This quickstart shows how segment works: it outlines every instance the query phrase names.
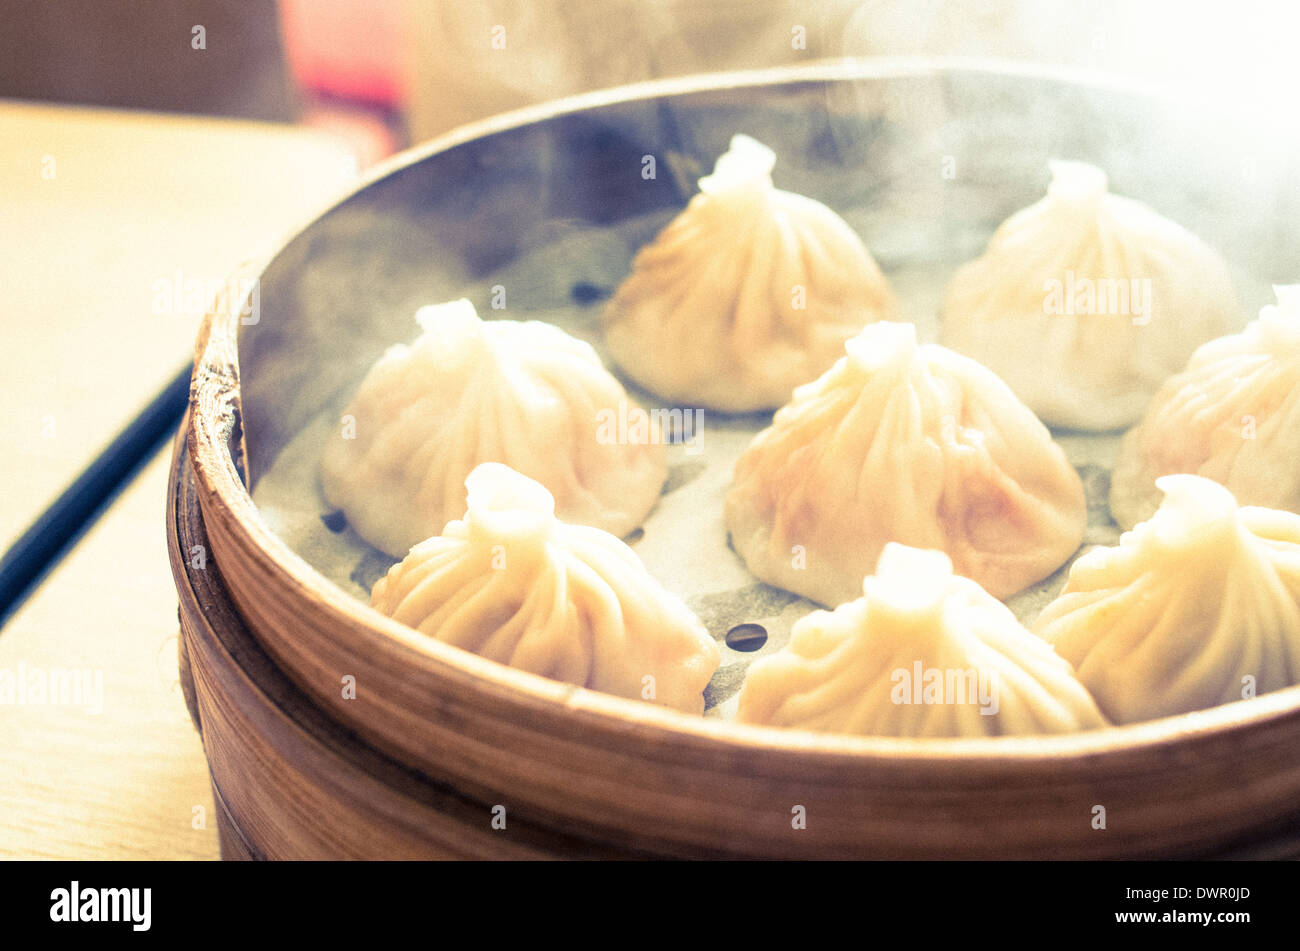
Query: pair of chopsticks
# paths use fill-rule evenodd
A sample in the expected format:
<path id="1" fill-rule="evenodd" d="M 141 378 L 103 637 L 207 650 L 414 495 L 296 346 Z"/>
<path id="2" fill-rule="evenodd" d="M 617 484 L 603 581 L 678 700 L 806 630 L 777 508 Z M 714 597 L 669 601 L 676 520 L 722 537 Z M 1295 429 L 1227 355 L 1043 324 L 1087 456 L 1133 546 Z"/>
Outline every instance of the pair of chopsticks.
<path id="1" fill-rule="evenodd" d="M 188 404 L 192 366 L 187 365 L 155 397 L 146 408 L 117 435 L 108 446 L 36 519 L 0 559 L 0 628 L 4 625 L 46 575 L 95 521 L 110 502 L 160 446 L 175 433 Z"/>

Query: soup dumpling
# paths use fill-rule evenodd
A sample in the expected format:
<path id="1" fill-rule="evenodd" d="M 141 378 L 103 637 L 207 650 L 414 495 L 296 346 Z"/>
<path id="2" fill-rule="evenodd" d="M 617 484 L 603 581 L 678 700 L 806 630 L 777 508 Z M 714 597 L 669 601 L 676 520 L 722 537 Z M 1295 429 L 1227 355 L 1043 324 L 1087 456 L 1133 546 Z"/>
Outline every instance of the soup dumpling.
<path id="1" fill-rule="evenodd" d="M 1268 306 L 1242 333 L 1217 339 L 1199 347 L 1184 370 L 1166 382 L 1152 402 L 1141 422 L 1124 436 L 1111 482 L 1110 507 L 1115 520 L 1126 529 L 1150 517 L 1159 506 L 1161 494 L 1155 482 L 1160 475 L 1189 472 L 1213 479 L 1231 490 L 1239 503 L 1300 512 L 1300 286 L 1277 288 L 1278 305 Z"/>
<path id="2" fill-rule="evenodd" d="M 1107 722 L 1066 661 L 1019 623 L 1011 611 L 972 581 L 953 574 L 951 561 L 943 553 L 887 544 L 875 574 L 865 579 L 862 596 L 831 611 L 816 611 L 796 622 L 786 648 L 751 665 L 739 699 L 737 721 L 828 732 L 883 736 L 959 737 L 1061 733 L 1103 727 Z"/>
<path id="3" fill-rule="evenodd" d="M 1239 327 L 1242 320 L 1224 260 L 1195 235 L 1138 201 L 1109 193 L 1105 172 L 1084 162 L 1051 162 L 1052 181 L 1045 198 L 1006 219 L 992 237 L 983 256 L 959 268 L 949 285 L 941 315 L 941 343 L 989 366 L 1047 425 L 1091 431 L 1117 430 L 1136 421 L 1157 389 L 1184 365 L 1196 346 Z"/>
<path id="4" fill-rule="evenodd" d="M 480 462 L 501 462 L 542 483 L 554 497 L 561 518 L 624 536 L 636 528 L 655 505 L 667 475 L 666 446 L 653 416 L 636 406 L 616 378 L 605 369 L 591 345 L 541 321 L 481 320 L 468 300 L 421 308 L 416 316 L 424 332 L 411 344 L 391 346 L 370 369 L 343 415 L 351 418 L 352 439 L 341 432 L 327 443 L 320 465 L 324 495 L 368 543 L 396 558 L 464 513 L 464 481 Z M 620 414 L 643 425 L 627 427 L 628 438 L 612 438 L 601 417 Z"/>
<path id="5" fill-rule="evenodd" d="M 1107 717 L 1120 724 L 1202 709 L 1300 683 L 1300 515 L 1275 509 L 1238 507 L 1231 493 L 1216 482 L 1194 475 L 1177 473 L 1156 480 L 1166 497 L 1153 517 L 1122 536 L 1117 547 L 1094 549 L 1072 564 L 1066 587 L 1036 620 L 1033 628 L 1071 662 Z"/>
<path id="6" fill-rule="evenodd" d="M 725 519 L 735 549 L 758 578 L 831 607 L 855 597 L 889 541 L 946 552 L 960 574 L 975 580 L 996 597 L 1007 597 L 1051 574 L 1079 548 L 1086 525 L 1086 503 L 1081 479 L 1043 425 L 990 370 L 939 345 L 918 345 L 914 325 L 883 322 L 869 326 L 846 344 L 846 355 L 819 379 L 801 387 L 739 458 L 725 503 Z"/>
<path id="7" fill-rule="evenodd" d="M 891 315 L 895 299 L 876 263 L 854 230 L 824 203 L 773 187 L 774 152 L 751 138 L 737 134 L 711 174 L 700 180 L 700 191 L 655 240 L 636 255 L 631 273 L 605 308 L 603 319 L 606 342 L 615 360 L 629 377 L 666 400 L 728 412 L 771 410 L 787 401 L 793 388 L 816 377 L 837 360 L 845 341 L 869 322 Z"/>
<path id="8" fill-rule="evenodd" d="M 633 699 L 645 699 L 694 714 L 704 712 L 703 691 L 720 662 L 720 650 L 696 616 L 649 574 L 635 553 L 619 539 L 596 528 L 563 523 L 554 515 L 554 500 L 544 487 L 501 464 L 489 463 L 476 467 L 465 482 L 468 498 L 463 518 L 451 521 L 440 534 L 420 542 L 374 586 L 371 605 L 384 614 L 438 640 L 510 666 L 569 683 Z"/>

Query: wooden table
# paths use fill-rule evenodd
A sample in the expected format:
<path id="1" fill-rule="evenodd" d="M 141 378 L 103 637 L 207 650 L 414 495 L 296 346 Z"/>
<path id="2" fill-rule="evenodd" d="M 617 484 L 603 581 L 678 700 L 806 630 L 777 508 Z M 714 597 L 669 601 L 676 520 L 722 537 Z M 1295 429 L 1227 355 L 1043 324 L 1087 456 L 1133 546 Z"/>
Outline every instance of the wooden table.
<path id="1" fill-rule="evenodd" d="M 190 357 L 201 313 L 195 293 L 217 286 L 243 261 L 276 243 L 354 181 L 357 162 L 346 146 L 330 138 L 288 126 L 0 102 L 0 338 L 5 356 L 0 385 L 0 550 L 7 548 L 42 509 Z M 0 675 L 24 680 L 31 689 L 0 705 L 0 857 L 96 859 L 219 857 L 206 762 L 178 688 L 176 599 L 165 546 L 164 513 L 167 460 L 165 450 L 152 459 L 0 631 Z M 32 689 L 66 683 L 65 703 L 38 703 Z"/>

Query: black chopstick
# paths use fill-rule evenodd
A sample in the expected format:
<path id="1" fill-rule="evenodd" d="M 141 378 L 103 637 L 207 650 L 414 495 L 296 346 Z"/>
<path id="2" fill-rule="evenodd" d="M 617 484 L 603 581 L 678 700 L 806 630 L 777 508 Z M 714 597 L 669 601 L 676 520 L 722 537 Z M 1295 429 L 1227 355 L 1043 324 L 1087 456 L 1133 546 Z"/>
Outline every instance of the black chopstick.
<path id="1" fill-rule="evenodd" d="M 154 454 L 160 444 L 172 437 L 182 418 L 188 403 L 192 367 L 187 365 L 157 395 L 148 405 L 28 528 L 0 559 L 0 628 L 47 573 L 95 521 L 114 496 Z"/>

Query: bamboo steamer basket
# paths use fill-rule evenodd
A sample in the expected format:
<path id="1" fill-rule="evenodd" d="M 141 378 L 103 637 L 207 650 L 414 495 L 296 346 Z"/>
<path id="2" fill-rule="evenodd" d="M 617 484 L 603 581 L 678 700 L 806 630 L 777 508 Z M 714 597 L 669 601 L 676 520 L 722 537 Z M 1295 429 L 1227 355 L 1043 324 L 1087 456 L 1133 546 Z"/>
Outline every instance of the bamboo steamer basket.
<path id="1" fill-rule="evenodd" d="M 186 425 L 173 455 L 168 502 L 168 537 L 180 598 L 180 680 L 190 714 L 202 737 L 210 767 L 222 856 L 227 859 L 448 858 L 500 858 L 597 857 L 607 854 L 576 837 L 560 835 L 507 818 L 508 836 L 491 828 L 486 807 L 368 747 L 309 700 L 262 650 L 232 605 L 219 568 L 209 563 L 198 569 L 192 553 L 209 547 L 185 443 Z"/>
<path id="2" fill-rule="evenodd" d="M 255 324 L 222 303 L 207 317 L 198 342 L 190 415 L 175 456 L 169 493 L 169 540 L 181 603 L 183 667 L 211 768 L 225 856 L 270 858 L 389 857 L 1079 858 L 1291 854 L 1300 818 L 1300 688 L 1143 724 L 1060 737 L 930 740 L 845 737 L 742 726 L 592 692 L 508 668 L 433 641 L 378 614 L 324 578 L 261 522 L 249 491 L 323 395 L 354 383 L 384 345 L 418 304 L 439 299 L 454 278 L 483 271 L 519 252 L 513 236 L 539 216 L 604 221 L 685 201 L 671 174 L 649 187 L 623 164 L 655 150 L 713 156 L 732 132 L 791 127 L 809 155 L 801 171 L 811 179 L 825 163 L 835 187 L 869 196 L 880 180 L 857 173 L 858 162 L 899 175 L 894 191 L 920 205 L 923 227 L 875 249 L 884 264 L 927 247 L 958 262 L 982 245 L 950 238 L 955 232 L 982 235 L 1035 196 L 1022 183 L 1061 143 L 1163 196 L 1192 193 L 1220 244 L 1257 282 L 1284 279 L 1300 243 L 1269 223 L 1296 211 L 1294 154 L 1258 153 L 1248 187 L 1232 177 L 1241 156 L 1222 144 L 1223 133 L 1156 97 L 1065 74 L 952 62 L 888 61 L 823 65 L 655 83 L 575 98 L 465 128 L 395 160 L 243 276 L 258 279 L 261 311 Z M 880 146 L 880 135 L 921 142 L 939 182 L 945 135 L 966 136 L 961 154 L 981 201 L 974 205 L 935 196 L 941 186 L 906 182 L 917 153 Z M 311 311 L 344 288 L 374 305 L 356 320 L 321 321 Z M 916 129 L 882 133 L 878 118 L 892 101 L 916 104 Z M 201 569 L 190 563 L 196 545 L 208 554 Z M 344 677 L 355 678 L 355 699 L 340 688 Z M 1143 158 L 1158 143 L 1166 159 Z M 1172 183 L 1168 153 L 1179 156 Z"/>

